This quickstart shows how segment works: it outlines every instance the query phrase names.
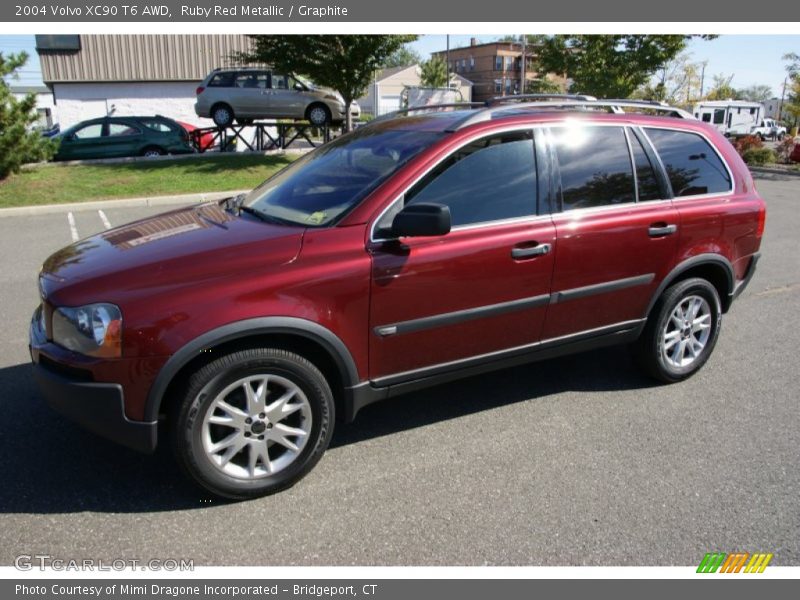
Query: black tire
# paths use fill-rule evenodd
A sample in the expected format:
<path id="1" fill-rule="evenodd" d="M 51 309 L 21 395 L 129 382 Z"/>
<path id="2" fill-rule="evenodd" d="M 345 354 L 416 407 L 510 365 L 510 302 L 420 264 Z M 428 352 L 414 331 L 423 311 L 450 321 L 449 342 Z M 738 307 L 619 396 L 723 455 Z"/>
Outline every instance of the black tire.
<path id="1" fill-rule="evenodd" d="M 703 278 L 690 278 L 678 282 L 665 290 L 652 310 L 642 335 L 631 347 L 632 355 L 635 361 L 646 374 L 664 383 L 673 383 L 686 379 L 694 374 L 706 363 L 714 349 L 720 332 L 722 313 L 719 295 L 715 287 Z M 672 328 L 669 335 L 678 339 L 678 344 L 682 343 L 686 331 L 675 326 L 674 322 L 670 323 L 673 314 L 679 306 L 687 302 L 691 297 L 698 297 L 706 301 L 709 316 L 708 320 L 709 326 L 708 335 L 701 350 L 685 365 L 679 366 L 669 357 L 665 346 L 668 327 Z M 690 329 L 688 336 L 695 336 Z"/>
<path id="2" fill-rule="evenodd" d="M 141 151 L 141 156 L 146 157 L 151 157 L 162 156 L 166 154 L 165 150 L 157 146 L 148 146 Z"/>
<path id="3" fill-rule="evenodd" d="M 205 365 L 188 378 L 183 399 L 170 419 L 172 446 L 178 462 L 189 477 L 209 492 L 219 497 L 236 500 L 248 499 L 275 493 L 292 486 L 313 468 L 326 450 L 331 438 L 335 421 L 335 410 L 332 392 L 325 378 L 315 365 L 299 355 L 280 349 L 257 348 L 238 351 L 221 357 Z M 214 463 L 204 448 L 204 420 L 212 405 L 220 392 L 237 383 L 242 377 L 267 375 L 278 379 L 282 378 L 296 385 L 308 401 L 311 425 L 305 445 L 288 465 L 274 473 L 251 478 L 233 476 Z M 230 462 L 247 460 L 254 446 L 246 445 L 244 449 L 233 457 Z M 271 448 L 279 452 L 287 450 L 274 442 Z M 258 444 L 254 438 L 250 438 L 252 444 Z"/>
<path id="4" fill-rule="evenodd" d="M 233 109 L 228 104 L 222 103 L 218 103 L 211 108 L 211 118 L 218 127 L 229 127 L 233 122 L 235 117 Z"/>
<path id="5" fill-rule="evenodd" d="M 320 103 L 316 103 L 309 106 L 306 111 L 306 119 L 313 125 L 319 127 L 327 125 L 325 124 L 330 124 L 332 117 L 330 110 L 325 104 Z"/>

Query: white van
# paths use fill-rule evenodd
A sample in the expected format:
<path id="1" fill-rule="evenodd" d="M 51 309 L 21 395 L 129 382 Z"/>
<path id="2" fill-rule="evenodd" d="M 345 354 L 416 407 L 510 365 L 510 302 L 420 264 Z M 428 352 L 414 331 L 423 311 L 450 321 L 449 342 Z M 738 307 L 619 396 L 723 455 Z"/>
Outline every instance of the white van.
<path id="1" fill-rule="evenodd" d="M 697 119 L 713 124 L 724 135 L 734 137 L 749 135 L 763 120 L 765 111 L 764 106 L 760 103 L 745 101 L 724 100 L 726 101 L 707 101 L 696 104 L 692 112 Z"/>

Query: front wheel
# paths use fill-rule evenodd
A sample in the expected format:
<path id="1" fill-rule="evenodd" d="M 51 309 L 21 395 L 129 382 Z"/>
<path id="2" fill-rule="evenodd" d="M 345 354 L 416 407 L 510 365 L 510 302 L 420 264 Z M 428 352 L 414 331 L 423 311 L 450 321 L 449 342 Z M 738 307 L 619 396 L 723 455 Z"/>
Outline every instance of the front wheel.
<path id="1" fill-rule="evenodd" d="M 642 336 L 632 348 L 634 358 L 647 374 L 661 381 L 669 383 L 680 381 L 689 377 L 699 370 L 709 358 L 715 346 L 720 330 L 722 314 L 720 300 L 716 288 L 705 279 L 693 278 L 678 282 L 667 289 L 661 296 L 649 318 Z"/>
<path id="2" fill-rule="evenodd" d="M 307 120 L 313 125 L 319 127 L 326 125 L 331 121 L 331 115 L 329 110 L 325 105 L 319 104 L 315 104 L 310 107 L 307 112 Z"/>
<path id="3" fill-rule="evenodd" d="M 173 444 L 179 463 L 190 477 L 211 493 L 228 499 L 246 499 L 278 492 L 294 484 L 313 468 L 327 448 L 333 431 L 334 407 L 332 392 L 322 373 L 310 362 L 299 355 L 279 349 L 247 349 L 223 356 L 201 368 L 189 378 L 185 396 L 172 422 Z"/>

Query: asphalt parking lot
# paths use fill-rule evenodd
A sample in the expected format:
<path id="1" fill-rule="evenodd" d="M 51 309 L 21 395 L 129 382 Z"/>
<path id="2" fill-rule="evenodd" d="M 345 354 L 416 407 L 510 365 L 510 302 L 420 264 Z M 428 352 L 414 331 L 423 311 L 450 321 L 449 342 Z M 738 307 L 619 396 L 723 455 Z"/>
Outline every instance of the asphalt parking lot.
<path id="1" fill-rule="evenodd" d="M 657 386 L 636 372 L 623 347 L 534 364 L 451 384 L 365 408 L 355 423 L 338 429 L 329 451 L 313 472 L 292 489 L 275 496 L 242 503 L 211 502 L 183 479 L 165 451 L 146 457 L 94 437 L 49 412 L 31 380 L 27 344 L 28 321 L 37 301 L 36 274 L 43 259 L 78 235 L 82 237 L 163 209 L 108 209 L 55 214 L 0 219 L 0 393 L 3 484 L 0 488 L 0 564 L 9 565 L 18 554 L 45 554 L 64 559 L 193 559 L 196 565 L 378 565 L 697 565 L 707 551 L 774 552 L 773 565 L 800 565 L 800 428 L 797 321 L 800 307 L 800 178 L 767 174 L 756 181 L 769 209 L 762 259 L 756 277 L 725 319 L 719 343 L 708 365 L 691 380 L 671 386 Z"/>

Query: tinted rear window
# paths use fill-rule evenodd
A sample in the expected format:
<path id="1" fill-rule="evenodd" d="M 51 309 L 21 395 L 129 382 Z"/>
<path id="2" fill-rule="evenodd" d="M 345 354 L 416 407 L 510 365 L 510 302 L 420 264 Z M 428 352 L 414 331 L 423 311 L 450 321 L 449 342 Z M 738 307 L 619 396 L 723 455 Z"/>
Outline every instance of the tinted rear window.
<path id="1" fill-rule="evenodd" d="M 701 136 L 694 133 L 662 129 L 647 129 L 646 131 L 665 166 L 675 197 L 729 192 L 732 187 L 730 177 L 724 164 L 709 143 Z"/>
<path id="2" fill-rule="evenodd" d="M 207 85 L 209 87 L 231 87 L 233 84 L 234 76 L 234 72 L 223 72 L 215 75 L 210 79 Z"/>

